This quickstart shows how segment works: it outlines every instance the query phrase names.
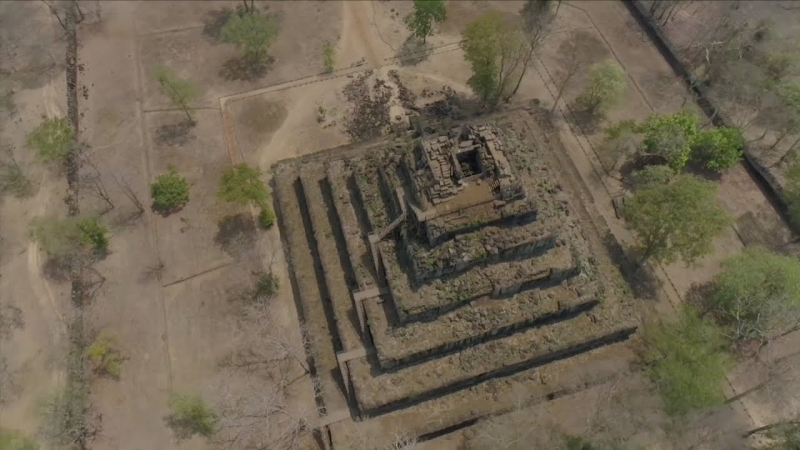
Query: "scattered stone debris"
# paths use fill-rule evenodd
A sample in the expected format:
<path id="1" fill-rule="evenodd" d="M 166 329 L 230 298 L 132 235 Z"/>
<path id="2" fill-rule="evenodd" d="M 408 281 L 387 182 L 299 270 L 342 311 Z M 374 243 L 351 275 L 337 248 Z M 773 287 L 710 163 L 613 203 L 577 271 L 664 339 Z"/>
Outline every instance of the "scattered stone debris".
<path id="1" fill-rule="evenodd" d="M 402 106 L 408 110 L 417 110 L 416 103 L 417 96 L 403 84 L 400 80 L 399 73 L 395 70 L 390 70 L 388 73 L 389 78 L 393 81 L 398 88 L 398 97 L 400 101 Z"/>
<path id="2" fill-rule="evenodd" d="M 345 119 L 345 130 L 353 140 L 365 140 L 382 135 L 391 122 L 389 110 L 389 102 L 392 96 L 392 90 L 382 79 L 375 79 L 371 90 L 369 80 L 374 74 L 373 70 L 368 70 L 346 85 L 343 92 L 348 101 L 354 105 Z"/>

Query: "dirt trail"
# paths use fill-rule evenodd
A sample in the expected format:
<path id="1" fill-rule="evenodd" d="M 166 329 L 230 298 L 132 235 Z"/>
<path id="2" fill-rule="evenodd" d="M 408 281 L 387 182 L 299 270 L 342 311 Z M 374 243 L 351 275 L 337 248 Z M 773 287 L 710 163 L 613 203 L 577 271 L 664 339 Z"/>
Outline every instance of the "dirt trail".
<path id="1" fill-rule="evenodd" d="M 356 61 L 363 57 L 368 65 L 374 69 L 379 68 L 387 57 L 392 56 L 392 50 L 388 45 L 384 44 L 371 19 L 373 12 L 371 1 L 349 1 L 343 3 L 344 11 L 342 28 L 343 32 L 337 47 L 337 56 L 344 62 Z"/>

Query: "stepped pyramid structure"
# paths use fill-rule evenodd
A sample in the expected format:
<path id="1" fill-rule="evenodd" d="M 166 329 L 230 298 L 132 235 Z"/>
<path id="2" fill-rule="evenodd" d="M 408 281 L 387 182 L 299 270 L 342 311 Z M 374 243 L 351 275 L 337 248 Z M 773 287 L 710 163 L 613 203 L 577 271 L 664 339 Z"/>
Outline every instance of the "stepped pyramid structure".
<path id="1" fill-rule="evenodd" d="M 625 369 L 632 355 L 621 343 L 636 330 L 636 314 L 594 226 L 578 195 L 559 182 L 562 170 L 526 113 L 514 112 L 497 120 L 463 124 L 436 134 L 339 148 L 279 163 L 274 168 L 274 194 L 301 317 L 314 343 L 309 350 L 320 388 L 321 424 L 330 426 L 334 444 L 342 417 L 380 421 L 388 429 L 400 424 L 419 436 L 433 436 L 488 415 L 510 409 L 524 394 L 529 401 L 544 400 L 582 388 Z"/>

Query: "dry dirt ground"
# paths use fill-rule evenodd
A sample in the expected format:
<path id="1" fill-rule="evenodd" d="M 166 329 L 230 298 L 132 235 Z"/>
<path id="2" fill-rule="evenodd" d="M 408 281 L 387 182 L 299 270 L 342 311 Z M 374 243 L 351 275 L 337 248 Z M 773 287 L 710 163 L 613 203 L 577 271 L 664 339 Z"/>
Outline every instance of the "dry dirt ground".
<path id="1" fill-rule="evenodd" d="M 245 80 L 235 66 L 236 49 L 218 41 L 219 18 L 238 2 L 119 2 L 102 3 L 102 21 L 80 31 L 81 85 L 88 88 L 88 98 L 81 100 L 83 136 L 117 205 L 107 216 L 114 226 L 110 255 L 96 267 L 107 280 L 88 314 L 93 329 L 115 332 L 127 357 L 120 381 L 100 379 L 93 383 L 93 398 L 103 418 L 102 430 L 92 449 L 210 448 L 202 438 L 177 441 L 164 423 L 170 391 L 198 391 L 212 399 L 221 370 L 217 362 L 230 351 L 235 332 L 227 324 L 236 307 L 229 300 L 254 271 L 272 261 L 283 285 L 271 306 L 276 325 L 297 346 L 300 340 L 295 307 L 281 252 L 278 229 L 251 236 L 259 245 L 242 248 L 238 230 L 220 233 L 219 220 L 234 211 L 218 206 L 214 197 L 220 171 L 231 162 L 248 161 L 267 171 L 278 160 L 348 143 L 342 124 L 349 105 L 340 91 L 355 74 L 369 68 L 383 75 L 396 68 L 404 84 L 415 92 L 448 86 L 466 95 L 469 69 L 457 44 L 464 26 L 484 10 L 498 9 L 515 15 L 523 2 L 449 2 L 448 19 L 429 40 L 433 50 L 421 62 L 402 58 L 407 33 L 401 19 L 410 9 L 410 3 L 355 1 L 264 2 L 281 19 L 281 34 L 271 51 L 275 59 L 264 76 Z M 53 171 L 35 168 L 39 187 L 34 197 L 21 201 L 6 197 L 1 205 L 0 302 L 10 300 L 22 309 L 26 325 L 0 346 L 20 376 L 17 399 L 0 406 L 0 423 L 31 432 L 36 429 L 35 399 L 60 381 L 58 354 L 62 344 L 62 315 L 67 312 L 65 284 L 43 277 L 40 254 L 27 238 L 27 222 L 38 214 L 63 212 L 64 180 Z M 596 59 L 615 58 L 629 73 L 629 90 L 624 106 L 612 112 L 609 119 L 642 118 L 652 112 L 668 112 L 688 104 L 684 88 L 620 3 L 598 1 L 562 3 L 556 30 L 544 45 L 534 68 L 527 73 L 516 102 L 525 103 L 536 98 L 545 106 L 552 105 L 558 72 L 555 59 L 558 46 L 569 30 L 582 29 L 595 36 Z M 717 251 L 691 270 L 679 265 L 654 268 L 658 279 L 651 293 L 658 308 L 666 312 L 682 301 L 692 284 L 710 280 L 724 257 L 752 243 L 783 244 L 791 234 L 744 168 L 738 165 L 719 179 L 719 197 L 737 221 L 717 242 Z M 622 244 L 631 243 L 631 235 L 614 215 L 610 199 L 624 191 L 621 183 L 604 169 L 599 130 L 580 126 L 568 106 L 580 90 L 581 78 L 570 84 L 554 118 L 565 146 L 598 209 Z M 57 66 L 38 75 L 35 82 L 19 85 L 13 97 L 17 121 L 4 125 L 3 138 L 24 150 L 24 138 L 42 115 L 63 116 L 63 70 Z M 138 220 L 127 220 L 132 209 L 112 178 L 124 179 L 147 202 L 148 184 L 171 163 L 192 182 L 191 200 L 183 211 L 164 218 L 147 210 Z M 158 92 L 151 73 L 157 65 L 166 65 L 201 88 L 201 96 L 192 104 L 198 125 L 186 136 L 164 134 L 181 117 Z M 0 21 L 59 31 L 43 5 L 31 2 L 0 3 Z M 768 419 L 758 401 L 746 401 L 735 410 L 758 425 Z M 322 45 L 325 40 L 336 43 L 335 72 L 322 75 Z M 296 387 L 296 408 L 313 405 L 308 379 Z M 457 435 L 428 443 L 428 448 L 456 448 L 461 439 Z M 733 375 L 735 392 L 749 387 L 749 379 Z M 87 191 L 82 200 L 86 208 L 100 207 Z M 45 42 L 57 57 L 64 52 L 52 38 Z M 40 51 L 32 65 L 50 58 Z M 25 37 L 24 29 L 2 27 Z M 31 162 L 31 155 L 21 152 L 20 160 Z M 318 122 L 320 107 L 325 110 L 325 121 Z M 163 271 L 150 271 L 162 262 Z"/>

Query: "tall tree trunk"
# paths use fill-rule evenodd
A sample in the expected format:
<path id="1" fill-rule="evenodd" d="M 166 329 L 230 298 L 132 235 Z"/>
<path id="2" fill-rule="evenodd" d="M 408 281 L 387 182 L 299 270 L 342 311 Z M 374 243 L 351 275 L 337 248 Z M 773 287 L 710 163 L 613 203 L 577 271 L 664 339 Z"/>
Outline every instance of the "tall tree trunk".
<path id="1" fill-rule="evenodd" d="M 752 429 L 741 435 L 746 438 L 754 434 L 770 430 L 779 426 L 787 424 L 795 424 L 799 422 L 798 420 L 793 420 L 787 421 L 778 422 L 766 425 Z"/>
<path id="2" fill-rule="evenodd" d="M 550 113 L 551 115 L 556 109 L 559 101 L 563 94 L 563 92 L 572 75 L 568 75 L 563 81 L 559 89 L 553 105 L 551 108 Z"/>
<path id="3" fill-rule="evenodd" d="M 528 53 L 523 63 L 522 71 L 517 82 L 515 87 L 511 93 L 506 97 L 506 101 L 507 101 L 516 94 L 521 84 L 522 79 L 526 73 L 528 65 L 532 59 L 534 52 L 533 46 Z"/>

